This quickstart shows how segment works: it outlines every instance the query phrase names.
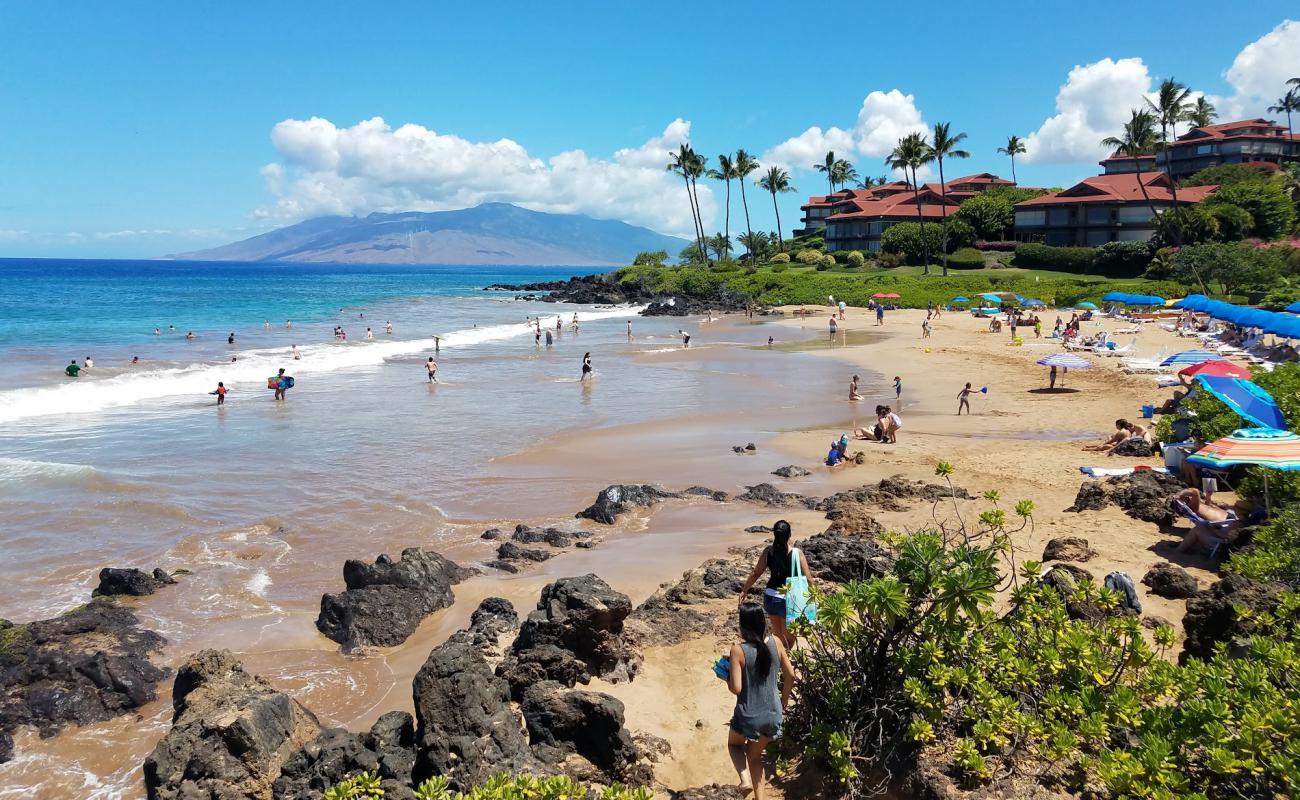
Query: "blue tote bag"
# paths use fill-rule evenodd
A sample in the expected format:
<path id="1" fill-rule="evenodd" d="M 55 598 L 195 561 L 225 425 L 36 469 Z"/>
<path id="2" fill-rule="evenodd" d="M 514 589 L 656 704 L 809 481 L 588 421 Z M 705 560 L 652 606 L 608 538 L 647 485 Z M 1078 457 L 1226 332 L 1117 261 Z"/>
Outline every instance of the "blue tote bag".
<path id="1" fill-rule="evenodd" d="M 787 580 L 785 598 L 787 623 L 791 623 L 801 618 L 806 619 L 810 622 L 816 622 L 816 606 L 809 598 L 809 585 L 807 577 L 802 574 L 802 561 L 799 549 L 794 547 L 791 552 L 791 577 Z"/>

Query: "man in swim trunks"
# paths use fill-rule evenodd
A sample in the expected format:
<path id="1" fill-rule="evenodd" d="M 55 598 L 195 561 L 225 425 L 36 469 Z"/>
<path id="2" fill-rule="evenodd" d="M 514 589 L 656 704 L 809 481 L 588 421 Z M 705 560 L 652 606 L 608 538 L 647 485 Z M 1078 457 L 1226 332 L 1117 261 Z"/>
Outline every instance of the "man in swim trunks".
<path id="1" fill-rule="evenodd" d="M 436 375 L 437 365 L 433 357 L 429 357 L 426 362 L 426 369 L 429 383 L 437 383 Z"/>
<path id="2" fill-rule="evenodd" d="M 74 358 L 65 369 L 65 374 L 73 378 L 79 377 L 80 368 Z"/>

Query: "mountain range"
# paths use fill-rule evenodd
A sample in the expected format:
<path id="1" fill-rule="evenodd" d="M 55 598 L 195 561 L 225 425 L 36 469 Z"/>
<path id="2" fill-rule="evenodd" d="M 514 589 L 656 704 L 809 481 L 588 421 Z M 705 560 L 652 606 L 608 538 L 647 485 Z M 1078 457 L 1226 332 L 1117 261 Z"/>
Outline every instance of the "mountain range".
<path id="1" fill-rule="evenodd" d="M 363 217 L 330 216 L 315 218 L 226 245 L 194 252 L 165 256 L 170 259 L 256 262 L 268 261 L 397 264 L 615 266 L 629 264 L 639 251 L 666 250 L 673 257 L 689 242 L 622 222 L 569 214 L 556 214 L 527 210 L 508 203 L 487 203 L 471 208 L 438 212 L 373 213 Z"/>

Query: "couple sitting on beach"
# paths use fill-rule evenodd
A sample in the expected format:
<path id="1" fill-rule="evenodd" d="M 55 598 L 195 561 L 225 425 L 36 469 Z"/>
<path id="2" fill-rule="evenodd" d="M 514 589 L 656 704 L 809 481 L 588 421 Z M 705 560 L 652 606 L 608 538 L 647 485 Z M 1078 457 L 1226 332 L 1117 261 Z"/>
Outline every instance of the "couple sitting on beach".
<path id="1" fill-rule="evenodd" d="M 1109 455 L 1115 455 L 1118 450 L 1128 442 L 1135 439 L 1144 443 L 1149 453 L 1153 445 L 1152 433 L 1145 427 L 1121 418 L 1115 421 L 1116 432 L 1102 442 L 1086 445 L 1082 448 L 1086 451 L 1091 451 L 1095 452 L 1104 451 Z"/>
<path id="2" fill-rule="evenodd" d="M 853 430 L 854 437 L 861 440 L 878 441 L 886 443 L 897 443 L 896 433 L 902 427 L 902 421 L 898 414 L 892 411 L 891 406 L 878 405 L 876 408 L 877 424 L 870 430 L 860 427 Z"/>

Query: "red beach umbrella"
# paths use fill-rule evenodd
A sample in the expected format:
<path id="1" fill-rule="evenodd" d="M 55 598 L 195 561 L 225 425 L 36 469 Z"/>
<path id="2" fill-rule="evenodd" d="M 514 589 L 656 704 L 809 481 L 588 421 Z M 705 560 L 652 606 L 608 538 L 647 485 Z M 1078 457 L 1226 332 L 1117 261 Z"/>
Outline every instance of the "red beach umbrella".
<path id="1" fill-rule="evenodd" d="M 1179 375 L 1189 376 L 1202 375 L 1250 379 L 1251 375 L 1248 369 L 1224 360 L 1210 360 L 1188 366 L 1179 371 Z"/>
<path id="2" fill-rule="evenodd" d="M 872 295 L 872 299 L 898 299 L 902 296 L 896 293 L 877 293 Z"/>

